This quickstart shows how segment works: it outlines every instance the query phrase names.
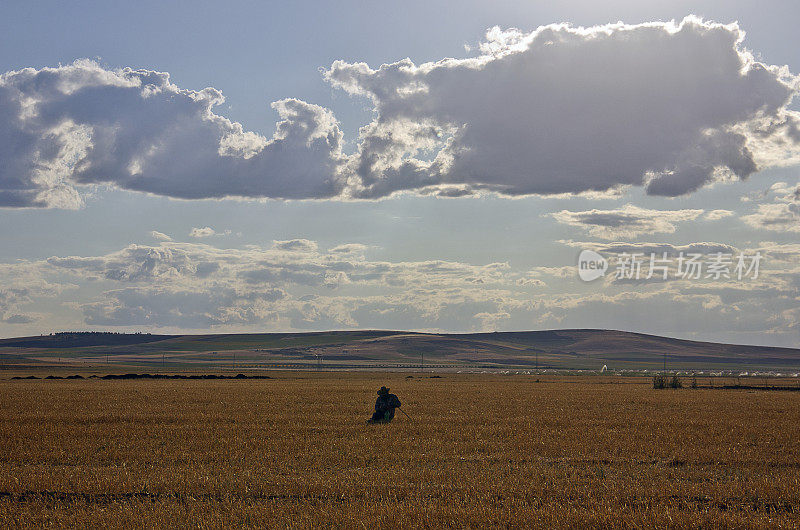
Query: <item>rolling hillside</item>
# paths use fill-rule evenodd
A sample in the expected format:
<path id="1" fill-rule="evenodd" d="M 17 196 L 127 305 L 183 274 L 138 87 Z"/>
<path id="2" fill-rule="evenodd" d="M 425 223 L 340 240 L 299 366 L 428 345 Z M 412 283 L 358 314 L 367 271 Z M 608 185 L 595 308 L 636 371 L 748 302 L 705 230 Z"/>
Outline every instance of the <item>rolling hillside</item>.
<path id="1" fill-rule="evenodd" d="M 601 369 L 605 364 L 611 370 L 654 370 L 666 365 L 669 370 L 800 370 L 800 350 L 794 349 L 700 342 L 612 330 L 567 329 L 561 330 L 464 334 L 444 334 L 391 331 L 352 331 L 305 333 L 174 335 L 98 333 L 70 333 L 0 340 L 0 368 L 5 370 L 46 368 L 114 370 L 222 370 L 291 369 L 416 369 L 423 365 L 428 369 Z"/>

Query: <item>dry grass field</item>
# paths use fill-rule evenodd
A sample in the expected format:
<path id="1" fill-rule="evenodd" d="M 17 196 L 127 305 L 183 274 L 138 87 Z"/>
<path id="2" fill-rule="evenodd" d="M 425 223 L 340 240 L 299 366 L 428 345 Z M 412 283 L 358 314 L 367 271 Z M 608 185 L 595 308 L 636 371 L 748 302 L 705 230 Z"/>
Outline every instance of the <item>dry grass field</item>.
<path id="1" fill-rule="evenodd" d="M 198 381 L 0 380 L 0 527 L 82 526 L 189 527 L 251 526 L 440 527 L 444 526 L 675 527 L 797 527 L 800 523 L 800 393 L 733 390 L 653 390 L 649 379 L 571 378 L 443 374 L 441 378 L 406 374 L 279 373 L 269 380 Z M 366 426 L 377 388 L 384 383 L 399 395 L 411 419 L 399 413 L 392 425 Z"/>

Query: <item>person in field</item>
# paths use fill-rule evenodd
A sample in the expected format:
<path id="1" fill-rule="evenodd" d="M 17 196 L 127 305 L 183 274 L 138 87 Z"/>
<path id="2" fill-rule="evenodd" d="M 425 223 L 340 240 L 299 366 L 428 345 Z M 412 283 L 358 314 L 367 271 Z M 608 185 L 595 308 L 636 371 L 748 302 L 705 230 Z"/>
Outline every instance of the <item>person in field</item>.
<path id="1" fill-rule="evenodd" d="M 392 421 L 394 417 L 396 408 L 401 407 L 401 402 L 395 394 L 390 394 L 388 388 L 383 385 L 379 391 L 378 389 L 378 397 L 375 404 L 375 411 L 371 418 L 366 422 L 371 423 L 388 423 Z"/>

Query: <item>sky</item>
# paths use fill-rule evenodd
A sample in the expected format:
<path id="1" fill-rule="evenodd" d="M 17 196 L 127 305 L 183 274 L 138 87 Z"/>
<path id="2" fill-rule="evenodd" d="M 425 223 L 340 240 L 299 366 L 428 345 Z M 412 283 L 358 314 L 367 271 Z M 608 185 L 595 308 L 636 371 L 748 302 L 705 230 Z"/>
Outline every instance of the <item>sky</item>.
<path id="1" fill-rule="evenodd" d="M 9 2 L 0 5 L 0 337 L 74 330 L 213 333 L 377 328 L 458 332 L 577 328 L 607 328 L 711 341 L 790 346 L 800 343 L 800 115 L 795 95 L 800 88 L 800 48 L 795 28 L 800 9 L 794 2 L 346 2 Z M 582 250 L 606 268 L 588 282 L 580 273 Z"/>

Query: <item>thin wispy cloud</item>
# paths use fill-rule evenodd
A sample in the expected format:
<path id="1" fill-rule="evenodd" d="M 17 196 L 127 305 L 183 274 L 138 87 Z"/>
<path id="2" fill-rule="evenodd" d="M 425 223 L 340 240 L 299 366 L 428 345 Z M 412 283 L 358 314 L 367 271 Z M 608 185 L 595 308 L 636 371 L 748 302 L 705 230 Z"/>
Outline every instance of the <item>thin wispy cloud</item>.
<path id="1" fill-rule="evenodd" d="M 581 228 L 587 231 L 590 235 L 604 239 L 636 238 L 642 235 L 661 233 L 674 233 L 678 223 L 696 220 L 704 211 L 700 209 L 666 210 L 655 210 L 641 208 L 628 204 L 620 208 L 611 210 L 568 211 L 564 210 L 550 214 L 558 222 L 565 225 Z"/>

